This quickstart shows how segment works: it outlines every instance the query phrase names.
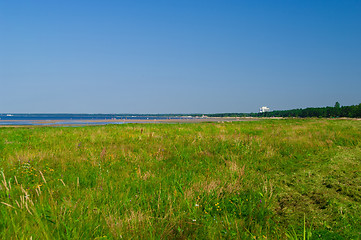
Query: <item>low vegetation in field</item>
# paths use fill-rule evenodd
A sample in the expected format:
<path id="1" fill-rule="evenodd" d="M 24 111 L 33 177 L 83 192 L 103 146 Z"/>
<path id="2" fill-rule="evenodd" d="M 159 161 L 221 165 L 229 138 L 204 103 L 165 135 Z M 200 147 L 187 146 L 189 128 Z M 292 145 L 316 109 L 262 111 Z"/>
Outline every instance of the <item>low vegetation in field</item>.
<path id="1" fill-rule="evenodd" d="M 68 128 L 37 127 L 23 128 L 0 128 L 0 239 L 100 239 L 170 239 L 174 238 L 207 239 L 359 239 L 361 235 L 361 121 L 341 120 L 307 119 L 303 120 L 267 120 L 252 122 L 185 124 L 131 124 Z"/>

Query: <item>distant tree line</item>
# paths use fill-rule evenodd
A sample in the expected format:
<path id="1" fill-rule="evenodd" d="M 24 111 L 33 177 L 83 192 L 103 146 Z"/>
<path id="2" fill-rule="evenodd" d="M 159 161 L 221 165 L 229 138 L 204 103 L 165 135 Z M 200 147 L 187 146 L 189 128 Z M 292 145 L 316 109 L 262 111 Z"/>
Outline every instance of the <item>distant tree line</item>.
<path id="1" fill-rule="evenodd" d="M 341 106 L 337 101 L 334 107 L 329 107 L 307 108 L 303 109 L 281 110 L 277 110 L 268 112 L 260 113 L 229 113 L 209 114 L 206 116 L 213 117 L 298 117 L 302 118 L 311 117 L 322 117 L 329 118 L 338 117 L 361 118 L 361 103 L 357 105 L 345 106 Z"/>

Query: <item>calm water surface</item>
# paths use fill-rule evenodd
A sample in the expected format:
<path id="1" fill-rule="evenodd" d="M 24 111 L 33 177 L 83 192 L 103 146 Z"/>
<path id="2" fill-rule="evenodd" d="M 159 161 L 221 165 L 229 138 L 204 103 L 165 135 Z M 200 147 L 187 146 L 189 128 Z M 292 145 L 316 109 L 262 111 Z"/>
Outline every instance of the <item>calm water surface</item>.
<path id="1" fill-rule="evenodd" d="M 64 125 L 97 125 L 118 124 L 122 124 L 125 122 L 119 122 L 119 120 L 127 120 L 127 122 L 131 122 L 131 120 L 149 120 L 150 122 L 155 120 L 170 119 L 189 119 L 189 117 L 176 116 L 154 115 L 142 115 L 120 114 L 0 114 L 0 125 L 47 125 L 51 126 Z"/>

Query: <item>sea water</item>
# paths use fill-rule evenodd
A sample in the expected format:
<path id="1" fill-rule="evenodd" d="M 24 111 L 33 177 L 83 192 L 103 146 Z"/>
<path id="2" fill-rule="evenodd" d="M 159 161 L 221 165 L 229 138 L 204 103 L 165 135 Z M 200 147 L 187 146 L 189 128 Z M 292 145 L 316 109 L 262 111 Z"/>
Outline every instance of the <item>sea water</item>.
<path id="1" fill-rule="evenodd" d="M 190 118 L 181 116 L 171 115 L 147 115 L 143 114 L 139 115 L 129 114 L 7 114 L 0 114 L 0 125 L 46 125 L 50 126 L 63 125 L 96 125 L 119 124 L 125 123 L 118 120 L 127 120 L 127 122 L 131 122 L 131 120 L 149 120 L 149 122 L 153 122 L 154 120 L 173 119 L 179 119 Z M 100 120 L 107 120 L 105 121 L 98 121 Z"/>

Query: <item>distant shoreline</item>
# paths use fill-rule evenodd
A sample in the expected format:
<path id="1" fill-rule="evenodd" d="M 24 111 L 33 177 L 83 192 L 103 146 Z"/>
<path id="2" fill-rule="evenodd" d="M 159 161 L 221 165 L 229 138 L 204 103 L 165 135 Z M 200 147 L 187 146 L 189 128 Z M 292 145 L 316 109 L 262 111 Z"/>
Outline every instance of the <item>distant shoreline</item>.
<path id="1" fill-rule="evenodd" d="M 0 120 L 0 127 L 15 127 L 38 126 L 78 126 L 97 125 L 101 125 L 133 123 L 153 123 L 151 124 L 160 123 L 191 123 L 214 122 L 228 122 L 251 121 L 257 121 L 261 118 L 247 117 L 208 117 L 206 118 L 192 118 L 170 119 L 108 119 L 86 120 Z"/>
<path id="2" fill-rule="evenodd" d="M 148 124 L 156 124 L 167 123 L 171 124 L 180 123 L 200 123 L 211 122 L 215 123 L 232 122 L 257 121 L 265 120 L 270 119 L 303 119 L 305 118 L 293 118 L 271 117 L 206 117 L 204 118 L 199 118 L 159 119 L 94 119 L 84 120 L 80 119 L 74 120 L 0 120 L 0 128 L 3 127 L 50 127 L 73 126 L 91 126 L 127 124 L 131 123 Z M 326 118 L 332 120 L 354 120 L 359 121 L 361 118 Z"/>

